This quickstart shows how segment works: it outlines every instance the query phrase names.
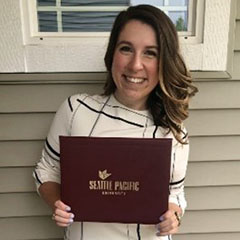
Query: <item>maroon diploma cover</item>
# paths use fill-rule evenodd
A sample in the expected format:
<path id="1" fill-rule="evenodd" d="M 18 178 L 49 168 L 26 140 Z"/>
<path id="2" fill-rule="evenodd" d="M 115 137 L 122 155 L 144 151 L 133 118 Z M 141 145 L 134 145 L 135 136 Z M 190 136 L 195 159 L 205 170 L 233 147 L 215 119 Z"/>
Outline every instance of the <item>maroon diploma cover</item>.
<path id="1" fill-rule="evenodd" d="M 169 185 L 172 139 L 128 138 L 69 137 L 61 136 L 60 141 L 61 181 L 61 200 L 70 206 L 75 216 L 75 221 L 108 222 L 131 223 L 154 224 L 159 223 L 159 218 L 168 208 Z"/>

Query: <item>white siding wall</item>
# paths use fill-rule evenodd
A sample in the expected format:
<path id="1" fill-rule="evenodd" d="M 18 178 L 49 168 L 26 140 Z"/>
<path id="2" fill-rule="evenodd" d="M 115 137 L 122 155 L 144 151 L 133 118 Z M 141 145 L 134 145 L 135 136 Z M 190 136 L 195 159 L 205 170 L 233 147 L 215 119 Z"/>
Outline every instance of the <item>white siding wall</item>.
<path id="1" fill-rule="evenodd" d="M 68 96 L 77 92 L 101 93 L 103 74 L 0 74 L 0 81 L 0 205 L 0 227 L 1 239 L 7 240 L 20 239 L 61 239 L 62 231 L 56 227 L 50 217 L 51 211 L 36 194 L 31 173 L 36 161 L 38 161 L 43 143 L 53 116 L 60 103 Z M 191 104 L 190 117 L 186 124 L 190 133 L 191 143 L 191 149 L 190 160 L 186 182 L 186 194 L 188 202 L 188 208 L 180 232 L 174 239 L 179 240 L 240 240 L 240 234 L 240 111 L 240 1 L 238 1 L 238 15 L 236 21 L 233 79 L 200 78 L 195 80 L 200 92 Z"/>

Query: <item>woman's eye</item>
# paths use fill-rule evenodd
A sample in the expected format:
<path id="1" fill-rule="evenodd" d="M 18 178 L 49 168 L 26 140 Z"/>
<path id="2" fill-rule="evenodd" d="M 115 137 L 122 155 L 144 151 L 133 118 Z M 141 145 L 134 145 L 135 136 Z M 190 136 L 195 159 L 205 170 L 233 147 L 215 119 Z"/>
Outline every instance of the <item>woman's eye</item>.
<path id="1" fill-rule="evenodd" d="M 120 51 L 123 52 L 131 52 L 132 51 L 130 47 L 128 46 L 122 46 L 121 48 L 120 46 Z"/>
<path id="2" fill-rule="evenodd" d="M 152 50 L 147 50 L 145 53 L 146 56 L 153 57 L 157 57 L 158 54 L 156 54 L 158 53 Z"/>

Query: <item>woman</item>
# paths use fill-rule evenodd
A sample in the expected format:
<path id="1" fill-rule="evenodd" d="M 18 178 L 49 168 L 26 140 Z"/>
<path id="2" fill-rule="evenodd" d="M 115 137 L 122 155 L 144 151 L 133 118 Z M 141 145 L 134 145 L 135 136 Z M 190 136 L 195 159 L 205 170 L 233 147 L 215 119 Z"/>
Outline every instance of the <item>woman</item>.
<path id="1" fill-rule="evenodd" d="M 86 94 L 73 95 L 65 101 L 57 112 L 48 135 L 42 157 L 35 170 L 34 174 L 40 195 L 53 209 L 53 218 L 58 226 L 67 227 L 65 239 L 80 239 L 93 240 L 102 239 L 106 240 L 135 239 L 171 239 L 171 234 L 177 233 L 180 222 L 180 217 L 184 212 L 186 205 L 183 186 L 186 171 L 188 156 L 188 143 L 187 134 L 182 124 L 188 115 L 188 107 L 189 99 L 197 90 L 192 84 L 192 80 L 179 53 L 178 37 L 174 26 L 171 21 L 161 10 L 149 5 L 138 5 L 121 12 L 116 19 L 111 34 L 105 58 L 105 63 L 108 73 L 103 95 L 90 96 Z M 71 211 L 70 207 L 61 201 L 60 196 L 59 135 L 111 137 L 141 137 L 149 138 L 154 137 L 161 138 L 165 137 L 173 139 L 169 204 L 169 210 L 160 217 L 159 222 L 156 226 L 150 225 L 107 223 L 85 223 L 74 222 L 74 215 Z"/>

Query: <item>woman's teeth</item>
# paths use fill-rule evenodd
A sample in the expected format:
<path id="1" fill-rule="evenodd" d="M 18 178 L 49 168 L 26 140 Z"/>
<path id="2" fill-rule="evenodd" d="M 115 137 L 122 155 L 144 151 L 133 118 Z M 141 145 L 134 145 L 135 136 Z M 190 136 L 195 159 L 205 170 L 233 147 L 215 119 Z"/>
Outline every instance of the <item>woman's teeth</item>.
<path id="1" fill-rule="evenodd" d="M 144 78 L 138 78 L 126 77 L 126 78 L 129 82 L 136 83 L 142 83 L 144 80 Z"/>

